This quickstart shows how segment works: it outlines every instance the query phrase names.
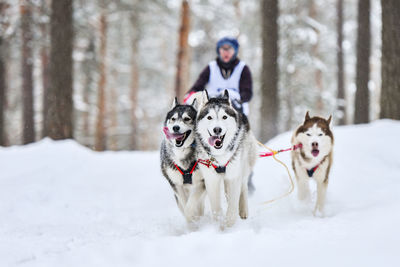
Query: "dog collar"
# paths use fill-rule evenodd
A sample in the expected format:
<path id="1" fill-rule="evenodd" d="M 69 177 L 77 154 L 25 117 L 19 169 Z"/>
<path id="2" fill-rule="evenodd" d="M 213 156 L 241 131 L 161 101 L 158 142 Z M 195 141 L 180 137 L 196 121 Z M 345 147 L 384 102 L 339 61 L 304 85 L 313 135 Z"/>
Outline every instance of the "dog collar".
<path id="1" fill-rule="evenodd" d="M 174 164 L 177 170 L 182 174 L 183 180 L 183 184 L 192 184 L 192 174 L 194 171 L 197 165 L 198 161 L 195 161 L 195 162 L 191 164 L 193 165 L 186 170 L 182 170 L 174 161 Z"/>
<path id="2" fill-rule="evenodd" d="M 311 178 L 316 170 L 318 168 L 319 164 L 318 165 L 311 169 L 306 169 L 308 176 Z"/>
<path id="3" fill-rule="evenodd" d="M 216 160 L 213 158 L 205 160 L 201 159 L 198 159 L 198 162 L 208 167 L 208 169 L 211 165 L 214 168 L 217 173 L 225 173 L 226 171 L 226 166 L 229 164 L 230 160 L 223 166 L 218 166 L 212 163 L 212 162 Z"/>

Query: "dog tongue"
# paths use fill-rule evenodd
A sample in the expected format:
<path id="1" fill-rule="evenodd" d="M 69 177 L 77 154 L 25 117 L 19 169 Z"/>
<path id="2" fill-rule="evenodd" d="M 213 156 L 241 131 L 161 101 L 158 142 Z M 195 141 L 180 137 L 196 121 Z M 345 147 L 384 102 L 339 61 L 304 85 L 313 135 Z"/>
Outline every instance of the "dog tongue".
<path id="1" fill-rule="evenodd" d="M 221 142 L 221 139 L 217 136 L 212 136 L 208 138 L 208 141 L 211 146 L 215 146 L 216 142 L 219 141 Z"/>
<path id="2" fill-rule="evenodd" d="M 170 134 L 168 127 L 163 127 L 163 131 L 167 139 L 178 139 L 179 141 L 183 139 L 184 135 L 185 134 L 171 133 Z"/>
<path id="3" fill-rule="evenodd" d="M 314 157 L 317 157 L 319 153 L 319 150 L 312 150 L 312 152 L 311 152 Z"/>

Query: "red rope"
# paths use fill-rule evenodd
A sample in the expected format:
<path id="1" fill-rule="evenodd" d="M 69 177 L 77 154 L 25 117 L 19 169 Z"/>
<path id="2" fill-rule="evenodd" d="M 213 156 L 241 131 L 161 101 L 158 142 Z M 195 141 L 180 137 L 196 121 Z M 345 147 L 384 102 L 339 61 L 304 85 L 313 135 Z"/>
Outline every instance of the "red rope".
<path id="1" fill-rule="evenodd" d="M 289 148 L 276 151 L 271 152 L 267 152 L 259 155 L 259 157 L 265 157 L 272 156 L 279 153 L 288 151 L 295 150 L 302 147 L 302 144 L 301 143 L 297 145 L 292 146 L 294 147 Z"/>

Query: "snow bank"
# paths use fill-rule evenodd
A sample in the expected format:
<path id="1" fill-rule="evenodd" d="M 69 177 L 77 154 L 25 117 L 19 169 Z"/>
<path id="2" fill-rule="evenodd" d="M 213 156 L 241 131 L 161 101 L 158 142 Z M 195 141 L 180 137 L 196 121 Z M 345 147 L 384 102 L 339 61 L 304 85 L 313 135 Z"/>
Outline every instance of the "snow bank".
<path id="1" fill-rule="evenodd" d="M 400 125 L 398 121 L 384 120 L 365 125 L 338 127 L 334 128 L 335 140 L 334 163 L 331 174 L 326 210 L 328 216 L 321 218 L 312 216 L 312 204 L 299 204 L 294 193 L 286 198 L 265 206 L 259 204 L 288 191 L 289 183 L 284 169 L 270 158 L 259 159 L 254 173 L 255 193 L 250 199 L 250 219 L 243 221 L 239 220 L 233 228 L 223 231 L 206 216 L 197 231 L 189 231 L 176 206 L 171 189 L 159 170 L 158 152 L 93 152 L 72 141 L 52 141 L 47 139 L 28 146 L 0 148 L 0 266 L 163 266 L 167 265 L 184 266 L 345 266 L 399 266 L 398 245 L 400 238 L 400 168 L 399 147 Z M 276 149 L 289 147 L 291 133 L 284 133 L 267 144 Z M 280 158 L 290 166 L 290 152 L 279 154 Z"/>

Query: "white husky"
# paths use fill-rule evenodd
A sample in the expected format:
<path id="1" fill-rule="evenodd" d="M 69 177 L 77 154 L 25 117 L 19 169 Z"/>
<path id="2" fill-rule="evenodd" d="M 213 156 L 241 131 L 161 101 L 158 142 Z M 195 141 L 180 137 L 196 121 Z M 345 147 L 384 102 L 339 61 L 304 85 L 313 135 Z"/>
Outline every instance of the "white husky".
<path id="1" fill-rule="evenodd" d="M 204 201 L 205 191 L 203 179 L 199 170 L 197 160 L 197 155 L 194 128 L 195 130 L 196 117 L 197 113 L 195 104 L 196 100 L 193 101 L 192 105 L 180 105 L 175 98 L 172 108 L 168 113 L 165 120 L 163 129 L 165 137 L 162 143 L 160 152 L 161 160 L 161 168 L 162 172 L 174 191 L 175 198 L 178 206 L 188 222 L 193 222 L 202 216 L 204 211 Z"/>
<path id="2" fill-rule="evenodd" d="M 201 105 L 198 112 L 196 128 L 196 139 L 200 170 L 204 179 L 206 188 L 214 218 L 218 218 L 221 214 L 221 201 L 220 197 L 221 187 L 221 182 L 223 181 L 228 206 L 224 223 L 224 226 L 232 226 L 235 222 L 239 213 L 242 219 L 248 218 L 248 190 L 247 183 L 257 158 L 257 143 L 250 129 L 249 123 L 246 116 L 234 109 L 230 101 L 228 91 L 225 91 L 224 96 L 216 98 L 209 98 L 206 90 L 204 90 Z"/>
<path id="3" fill-rule="evenodd" d="M 319 117 L 314 117 L 310 118 L 308 111 L 306 114 L 304 123 L 298 127 L 292 138 L 292 144 L 300 149 L 292 149 L 292 166 L 297 179 L 298 191 L 298 198 L 301 200 L 310 199 L 310 192 L 308 183 L 310 178 L 314 178 L 317 184 L 317 200 L 314 211 L 314 216 L 318 210 L 323 216 L 327 188 L 329 179 L 329 174 L 332 162 L 333 145 L 334 141 L 333 135 L 330 129 L 331 115 L 327 120 Z"/>

